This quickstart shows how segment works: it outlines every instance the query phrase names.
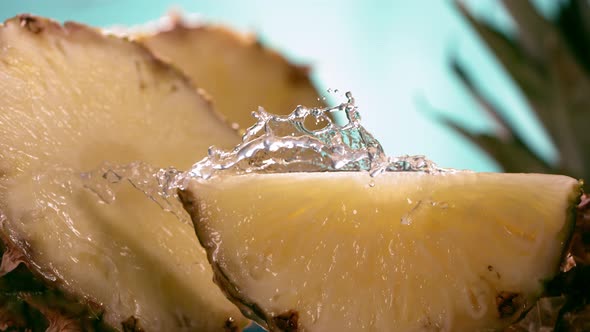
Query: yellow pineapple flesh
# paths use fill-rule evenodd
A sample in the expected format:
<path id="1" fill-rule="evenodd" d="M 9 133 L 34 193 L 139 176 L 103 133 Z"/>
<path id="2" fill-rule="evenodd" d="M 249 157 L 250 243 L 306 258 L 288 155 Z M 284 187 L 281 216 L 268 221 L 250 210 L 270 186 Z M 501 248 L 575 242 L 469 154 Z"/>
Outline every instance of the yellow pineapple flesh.
<path id="1" fill-rule="evenodd" d="M 532 307 L 544 291 L 545 283 L 556 275 L 574 225 L 574 208 L 580 196 L 580 184 L 572 178 L 552 175 L 457 172 L 386 172 L 373 178 L 366 172 L 287 173 L 220 176 L 207 180 L 194 179 L 181 194 L 185 207 L 191 214 L 199 240 L 207 251 L 219 285 L 244 313 L 273 331 L 483 331 L 500 329 L 514 323 Z"/>

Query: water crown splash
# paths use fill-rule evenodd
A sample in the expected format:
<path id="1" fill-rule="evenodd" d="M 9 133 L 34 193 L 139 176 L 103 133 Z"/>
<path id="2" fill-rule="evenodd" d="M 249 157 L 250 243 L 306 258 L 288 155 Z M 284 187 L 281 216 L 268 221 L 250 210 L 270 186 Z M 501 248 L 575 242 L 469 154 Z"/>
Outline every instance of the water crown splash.
<path id="1" fill-rule="evenodd" d="M 241 143 L 230 152 L 211 148 L 208 157 L 195 164 L 183 177 L 204 179 L 223 174 L 299 172 L 338 171 L 368 171 L 374 176 L 384 171 L 412 171 L 437 172 L 442 170 L 423 156 L 402 156 L 393 158 L 386 156 L 380 142 L 361 125 L 361 118 L 351 93 L 347 92 L 345 102 L 331 108 L 307 108 L 299 105 L 290 115 L 273 115 L 261 108 L 252 114 L 257 120 L 256 124 L 247 130 Z M 343 125 L 336 124 L 329 115 L 336 112 L 343 112 L 348 122 Z M 317 123 L 326 124 L 321 129 L 310 129 L 305 125 L 310 117 Z"/>

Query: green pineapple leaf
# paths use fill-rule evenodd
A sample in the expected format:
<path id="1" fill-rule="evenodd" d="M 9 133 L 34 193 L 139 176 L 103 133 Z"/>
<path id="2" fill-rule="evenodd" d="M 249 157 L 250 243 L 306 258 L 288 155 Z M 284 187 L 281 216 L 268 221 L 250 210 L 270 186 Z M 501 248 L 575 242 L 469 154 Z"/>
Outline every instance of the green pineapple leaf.
<path id="1" fill-rule="evenodd" d="M 437 121 L 452 129 L 460 135 L 473 143 L 492 157 L 498 162 L 505 171 L 513 173 L 522 172 L 522 168 L 525 167 L 531 172 L 540 173 L 552 173 L 552 167 L 546 163 L 529 150 L 528 147 L 518 140 L 511 138 L 508 140 L 503 140 L 494 135 L 474 133 L 464 127 L 456 121 L 439 113 L 436 115 L 430 115 Z"/>
<path id="2" fill-rule="evenodd" d="M 584 68 L 586 73 L 590 73 L 590 3 L 586 1 L 567 1 L 562 3 L 561 9 L 556 18 L 557 27 L 571 51 L 578 61 Z"/>

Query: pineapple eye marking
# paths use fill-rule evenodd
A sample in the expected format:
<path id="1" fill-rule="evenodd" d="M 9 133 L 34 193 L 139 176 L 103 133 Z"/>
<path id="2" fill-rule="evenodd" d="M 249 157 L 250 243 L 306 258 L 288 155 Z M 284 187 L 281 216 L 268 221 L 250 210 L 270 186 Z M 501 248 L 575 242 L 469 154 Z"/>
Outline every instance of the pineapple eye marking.
<path id="1" fill-rule="evenodd" d="M 492 272 L 494 271 L 494 267 L 492 265 L 488 265 L 488 268 L 487 266 L 488 271 Z M 498 279 L 501 279 L 501 277 L 500 273 L 496 271 L 495 273 Z"/>
<path id="2" fill-rule="evenodd" d="M 121 323 L 124 332 L 144 332 L 143 327 L 142 329 L 138 319 L 134 316 L 130 316 L 128 319 Z"/>
<path id="3" fill-rule="evenodd" d="M 276 326 L 280 331 L 289 332 L 298 332 L 298 323 L 299 315 L 297 311 L 293 310 L 288 311 L 283 313 L 275 317 L 273 317 L 273 321 Z"/>
<path id="4" fill-rule="evenodd" d="M 231 317 L 229 317 L 226 321 L 224 325 L 224 331 L 227 332 L 235 332 L 239 331 L 239 329 L 235 322 L 235 320 Z"/>
<path id="5" fill-rule="evenodd" d="M 43 27 L 41 22 L 39 22 L 37 18 L 29 15 L 24 14 L 19 16 L 20 22 L 21 27 L 22 27 L 35 34 L 38 34 L 43 31 Z"/>
<path id="6" fill-rule="evenodd" d="M 504 318 L 509 317 L 513 315 L 517 312 L 520 305 L 520 301 L 519 300 L 520 294 L 512 292 L 502 291 L 496 296 L 496 300 L 497 310 L 500 318 Z"/>
<path id="7" fill-rule="evenodd" d="M 12 247 L 7 247 L 2 256 L 0 262 L 0 277 L 1 277 L 8 273 L 17 268 L 24 259 L 24 255 L 17 250 Z"/>

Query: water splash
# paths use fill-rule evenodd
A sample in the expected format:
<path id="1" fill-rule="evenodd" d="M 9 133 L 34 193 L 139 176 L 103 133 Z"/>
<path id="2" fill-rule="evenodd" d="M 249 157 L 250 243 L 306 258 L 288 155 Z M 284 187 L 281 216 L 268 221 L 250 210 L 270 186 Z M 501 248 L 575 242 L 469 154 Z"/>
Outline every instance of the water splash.
<path id="1" fill-rule="evenodd" d="M 97 195 L 101 201 L 111 205 L 116 199 L 116 189 L 112 186 L 123 183 L 128 183 L 141 192 L 165 211 L 173 214 L 183 223 L 190 224 L 190 218 L 182 206 L 177 194 L 177 179 L 183 173 L 173 168 L 158 168 L 144 162 L 137 161 L 126 165 L 114 164 L 109 162 L 105 162 L 99 167 L 89 172 L 82 173 L 81 177 L 84 187 Z"/>
<path id="2" fill-rule="evenodd" d="M 223 151 L 212 147 L 207 157 L 196 164 L 182 176 L 183 179 L 200 178 L 205 179 L 223 174 L 302 172 L 341 171 L 369 171 L 373 177 L 384 171 L 410 171 L 437 172 L 444 171 L 423 156 L 413 156 L 387 157 L 380 143 L 361 124 L 361 118 L 351 93 L 346 92 L 346 101 L 334 107 L 326 108 L 307 108 L 299 105 L 290 115 L 273 115 L 260 108 L 252 114 L 257 120 L 256 124 L 249 128 L 243 138 L 242 142 L 231 151 Z M 331 120 L 330 113 L 343 112 L 347 120 L 347 124 L 339 125 Z M 306 125 L 310 117 L 316 124 L 321 123 L 326 124 L 320 129 L 309 129 Z"/>
<path id="3" fill-rule="evenodd" d="M 206 180 L 212 177 L 253 173 L 317 172 L 328 171 L 367 171 L 374 177 L 383 172 L 399 171 L 446 172 L 423 156 L 409 156 L 389 157 L 385 154 L 380 142 L 361 125 L 361 118 L 351 92 L 346 92 L 346 100 L 337 106 L 324 108 L 307 108 L 299 105 L 290 115 L 274 115 L 261 108 L 252 113 L 257 122 L 245 132 L 240 144 L 230 151 L 226 151 L 211 147 L 208 152 L 208 156 L 196 163 L 187 171 L 182 172 L 173 168 L 159 169 L 142 162 L 137 162 L 127 165 L 119 165 L 105 163 L 97 169 L 82 175 L 86 187 L 97 194 L 103 201 L 109 203 L 116 199 L 112 185 L 123 182 L 128 182 L 167 211 L 174 213 L 182 220 L 186 219 L 175 192 L 185 187 L 189 180 L 196 178 Z M 344 113 L 346 124 L 340 125 L 334 122 L 331 115 Z"/>

